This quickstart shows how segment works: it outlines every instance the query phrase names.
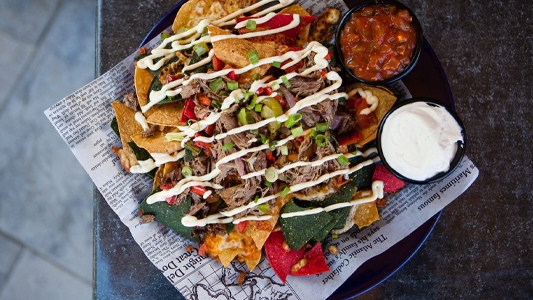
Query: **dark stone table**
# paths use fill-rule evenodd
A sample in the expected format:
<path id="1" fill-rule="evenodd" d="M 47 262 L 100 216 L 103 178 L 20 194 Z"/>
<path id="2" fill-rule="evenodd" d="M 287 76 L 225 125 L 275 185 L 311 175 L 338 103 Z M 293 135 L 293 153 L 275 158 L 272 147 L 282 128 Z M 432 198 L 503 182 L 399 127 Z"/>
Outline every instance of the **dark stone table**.
<path id="1" fill-rule="evenodd" d="M 465 123 L 469 140 L 467 154 L 480 169 L 480 176 L 470 189 L 445 209 L 434 231 L 415 256 L 399 271 L 383 283 L 360 297 L 360 299 L 453 299 L 457 298 L 478 299 L 524 299 L 533 297 L 533 176 L 532 159 L 533 86 L 529 81 L 533 76 L 533 1 L 404 0 L 421 21 L 425 36 L 438 56 L 448 77 L 455 98 L 457 111 Z M 179 299 L 182 298 L 145 256 L 135 243 L 129 232 L 97 192 L 95 192 L 94 298 L 101 299 Z M 103 73 L 135 50 L 150 29 L 176 2 L 167 0 L 130 1 L 126 0 L 98 1 L 97 71 Z"/>

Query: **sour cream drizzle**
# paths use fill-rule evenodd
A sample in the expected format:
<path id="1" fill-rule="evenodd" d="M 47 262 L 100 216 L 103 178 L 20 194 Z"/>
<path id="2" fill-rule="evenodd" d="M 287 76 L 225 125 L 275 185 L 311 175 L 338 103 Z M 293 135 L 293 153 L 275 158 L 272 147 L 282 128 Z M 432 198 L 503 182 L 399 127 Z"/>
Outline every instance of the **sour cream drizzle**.
<path id="1" fill-rule="evenodd" d="M 363 115 L 367 115 L 376 110 L 377 107 L 379 103 L 379 99 L 369 90 L 364 90 L 361 88 L 357 88 L 348 92 L 348 96 L 351 98 L 352 97 L 357 93 L 362 97 L 366 99 L 367 104 L 371 106 L 362 110 L 361 110 L 360 114 Z"/>
<path id="2" fill-rule="evenodd" d="M 203 20 L 195 27 L 166 39 L 147 56 L 136 63 L 138 67 L 156 70 L 162 67 L 166 61 L 174 56 L 177 51 L 188 49 L 202 42 L 215 42 L 231 38 L 247 38 L 281 32 L 297 27 L 300 23 L 300 15 L 293 15 L 293 19 L 288 25 L 271 30 L 252 32 L 241 35 L 200 36 L 207 26 L 211 24 L 221 26 L 236 24 L 234 18 L 269 3 L 274 0 L 263 0 L 251 6 L 237 11 L 217 21 Z M 299 75 L 308 75 L 317 70 L 322 70 L 328 67 L 329 63 L 326 57 L 329 53 L 328 49 L 316 41 L 308 43 L 307 48 L 297 51 L 290 51 L 282 55 L 260 59 L 257 63 L 236 69 L 229 68 L 210 73 L 199 73 L 167 83 L 158 91 L 150 91 L 150 102 L 140 109 L 145 112 L 168 96 L 175 96 L 182 92 L 181 86 L 189 85 L 194 79 L 208 80 L 227 75 L 232 71 L 239 75 L 262 65 L 288 61 L 282 68 L 286 69 L 296 64 L 314 52 L 314 65 L 305 70 L 300 74 L 294 72 L 284 75 L 288 80 Z M 297 102 L 296 105 L 280 116 L 263 120 L 259 122 L 238 127 L 212 137 L 195 137 L 194 141 L 212 142 L 230 135 L 257 129 L 274 121 L 283 122 L 291 115 L 306 107 L 315 105 L 327 99 L 333 100 L 349 96 L 345 93 L 332 93 L 341 87 L 342 80 L 338 73 L 332 71 L 326 74 L 326 78 L 334 83 L 320 91 Z M 192 186 L 202 186 L 214 189 L 224 189 L 221 185 L 209 182 L 221 173 L 220 166 L 251 153 L 268 149 L 270 145 L 261 145 L 255 147 L 241 150 L 224 157 L 215 164 L 215 168 L 208 174 L 201 176 L 190 176 L 183 179 L 170 189 L 153 194 L 146 199 L 148 204 L 163 201 L 168 197 L 182 193 Z M 188 215 L 182 218 L 182 224 L 190 227 L 218 223 L 238 223 L 247 220 L 269 220 L 271 215 L 247 216 L 237 219 L 232 218 L 237 214 L 280 197 L 281 193 L 256 199 L 245 205 L 210 215 L 202 219 Z M 190 126 L 177 126 L 183 136 L 182 145 L 192 139 L 196 133 L 217 122 L 224 111 L 228 109 L 234 104 L 244 98 L 244 93 L 239 89 L 232 92 L 224 99 L 219 112 L 212 112 L 204 119 L 198 121 Z M 322 175 L 316 180 L 289 186 L 290 192 L 300 191 L 341 175 L 347 177 L 352 173 L 375 162 L 372 158 L 357 165 Z M 155 160 L 143 161 L 141 168 L 156 167 L 166 162 L 178 160 L 184 156 L 184 150 L 173 156 L 166 154 L 152 154 Z M 276 15 L 271 12 L 294 2 L 293 0 L 281 0 L 280 3 L 253 16 L 265 16 L 254 20 L 258 25 L 266 22 Z M 292 168 L 309 165 L 316 166 L 337 158 L 342 154 L 333 154 L 316 161 L 306 162 L 295 162 L 276 171 L 282 173 Z M 267 82 L 263 80 L 255 80 L 249 91 L 255 92 L 262 87 L 270 87 L 276 91 L 283 82 L 281 78 Z M 194 64 L 183 67 L 183 71 L 192 70 L 210 62 L 215 54 L 211 49 L 207 57 Z M 382 184 L 376 181 L 373 185 L 373 197 L 383 197 Z M 334 206 L 306 211 L 306 214 L 318 213 L 327 209 L 331 210 L 355 204 L 345 203 L 338 207 Z M 260 170 L 243 176 L 244 179 L 264 174 L 265 170 Z M 277 142 L 276 146 L 281 146 L 297 137 L 290 136 Z M 235 25 L 236 29 L 244 27 L 246 20 Z M 370 108 L 377 106 L 369 102 Z M 258 104 L 264 98 L 258 97 Z M 309 134 L 311 128 L 303 133 Z M 166 48 L 170 42 L 171 49 Z M 138 123 L 143 123 L 139 117 Z M 354 155 L 363 155 L 359 152 Z"/>

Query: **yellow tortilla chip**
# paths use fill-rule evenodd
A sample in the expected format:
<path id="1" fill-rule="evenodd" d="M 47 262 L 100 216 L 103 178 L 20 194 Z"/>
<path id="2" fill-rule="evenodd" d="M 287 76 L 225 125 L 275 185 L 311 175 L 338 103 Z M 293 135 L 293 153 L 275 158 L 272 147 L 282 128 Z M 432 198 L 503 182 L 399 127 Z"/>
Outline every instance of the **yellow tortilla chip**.
<path id="1" fill-rule="evenodd" d="M 237 248 L 236 249 L 228 248 L 230 249 L 225 249 L 220 252 L 217 257 L 224 266 L 224 267 L 228 267 L 233 259 L 240 253 L 241 253 L 241 249 Z"/>
<path id="2" fill-rule="evenodd" d="M 374 222 L 380 219 L 376 204 L 375 202 L 368 202 L 370 203 L 365 203 L 357 205 L 355 214 L 354 219 L 354 223 L 360 228 L 362 228 L 370 225 Z"/>
<path id="3" fill-rule="evenodd" d="M 154 106 L 149 110 L 150 114 L 147 118 L 148 123 L 162 126 L 175 127 L 183 124 L 179 121 L 183 112 L 184 101 L 180 101 L 159 105 Z"/>
<path id="4" fill-rule="evenodd" d="M 235 38 L 227 38 L 213 43 L 213 48 L 215 55 L 225 63 L 237 68 L 242 68 L 251 64 L 248 54 L 253 51 L 257 51 L 258 57 L 260 59 L 277 55 L 276 54 L 276 44 L 270 41 L 254 43 L 243 39 Z M 245 82 L 251 80 L 254 75 L 257 74 L 262 77 L 267 72 L 271 65 L 269 64 L 264 64 L 240 75 L 239 82 Z M 207 26 L 211 36 L 231 34 L 229 31 L 213 26 Z"/>
<path id="5" fill-rule="evenodd" d="M 148 103 L 148 99 L 151 83 L 154 77 L 154 75 L 147 69 L 142 69 L 138 67 L 135 67 L 134 78 L 134 85 L 139 105 L 144 107 Z M 150 116 L 147 113 L 146 116 Z"/>
<path id="6" fill-rule="evenodd" d="M 189 1 L 182 5 L 175 17 L 172 27 L 173 32 L 176 33 L 183 27 L 188 27 L 190 28 L 196 26 L 199 22 L 199 21 L 207 16 L 209 10 L 213 4 L 213 0 L 201 0 L 199 1 Z"/>
<path id="7" fill-rule="evenodd" d="M 156 131 L 153 136 L 147 137 L 142 137 L 141 133 L 135 134 L 131 137 L 136 144 L 138 146 L 145 149 L 150 153 L 162 153 L 171 154 L 176 152 L 182 149 L 181 142 L 175 141 L 168 141 L 165 136 L 166 132 L 160 131 Z"/>
<path id="8" fill-rule="evenodd" d="M 252 220 L 247 222 L 246 228 L 244 232 L 252 238 L 257 248 L 261 249 L 271 233 L 275 226 L 279 217 L 278 215 L 274 215 L 271 219 L 262 221 L 258 221 Z"/>
<path id="9" fill-rule="evenodd" d="M 122 103 L 118 101 L 114 101 L 112 104 L 116 117 L 120 136 L 123 147 L 121 154 L 121 158 L 127 159 L 128 162 L 126 170 L 129 171 L 129 167 L 133 166 L 138 164 L 136 157 L 133 151 L 129 146 L 128 143 L 132 141 L 132 136 L 142 133 L 143 129 L 141 125 L 135 120 L 135 116 L 136 112 L 126 106 Z M 125 166 L 124 162 L 122 165 Z"/>
<path id="10" fill-rule="evenodd" d="M 363 146 L 369 142 L 374 140 L 376 137 L 379 124 L 387 112 L 391 109 L 395 102 L 396 102 L 397 98 L 390 90 L 385 87 L 376 87 L 367 85 L 360 83 L 355 83 L 344 89 L 349 92 L 358 88 L 365 90 L 369 90 L 379 99 L 378 105 L 375 111 L 373 112 L 377 120 L 368 127 L 363 129 L 359 132 L 362 134 L 363 139 L 357 143 L 361 146 Z"/>

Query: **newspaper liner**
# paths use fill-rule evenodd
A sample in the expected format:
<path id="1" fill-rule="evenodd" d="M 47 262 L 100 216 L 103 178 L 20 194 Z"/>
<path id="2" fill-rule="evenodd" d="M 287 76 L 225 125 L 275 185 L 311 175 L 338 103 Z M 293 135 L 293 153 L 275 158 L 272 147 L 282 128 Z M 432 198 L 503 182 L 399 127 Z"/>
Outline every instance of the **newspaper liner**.
<path id="1" fill-rule="evenodd" d="M 410 234 L 464 192 L 477 178 L 479 170 L 466 156 L 457 169 L 443 181 L 428 185 L 409 185 L 391 199 L 387 206 L 380 211 L 381 220 L 362 230 L 355 228 L 328 242 L 338 247 L 339 253 L 334 255 L 327 252 L 326 257 L 330 272 L 314 276 L 298 277 L 289 276 L 286 284 L 282 284 L 264 258 L 254 270 L 247 274 L 241 286 L 237 284 L 238 275 L 248 268 L 243 264 L 234 261 L 228 269 L 211 259 L 198 256 L 196 249 L 189 253 L 185 249 L 191 242 L 159 224 L 141 224 L 137 214 L 139 204 L 151 191 L 151 180 L 141 174 L 130 174 L 123 170 L 117 157 L 110 150 L 110 146 L 120 146 L 120 141 L 109 125 L 114 115 L 110 103 L 133 91 L 133 60 L 137 53 L 133 53 L 106 73 L 57 103 L 44 112 L 89 175 L 100 192 L 113 210 L 130 230 L 133 237 L 151 261 L 186 299 L 203 299 L 223 295 L 228 299 L 254 299 L 260 296 L 275 299 L 324 299 L 331 295 L 356 269 L 369 259 L 380 254 Z M 403 100 L 412 97 L 401 80 L 391 87 Z M 314 11 L 322 11 L 327 3 L 304 0 L 299 4 Z M 326 5 L 338 7 L 343 13 L 348 10 L 342 0 L 331 0 Z M 152 47 L 159 41 L 158 36 L 147 45 Z"/>

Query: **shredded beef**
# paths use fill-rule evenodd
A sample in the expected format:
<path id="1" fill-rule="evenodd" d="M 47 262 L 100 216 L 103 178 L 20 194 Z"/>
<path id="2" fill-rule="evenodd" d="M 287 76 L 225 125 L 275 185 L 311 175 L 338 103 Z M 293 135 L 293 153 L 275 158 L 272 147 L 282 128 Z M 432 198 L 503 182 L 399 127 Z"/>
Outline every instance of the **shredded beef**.
<path id="1" fill-rule="evenodd" d="M 207 174 L 207 170 L 209 169 L 210 161 L 208 157 L 206 156 L 200 155 L 196 157 L 195 156 L 194 160 L 187 162 L 186 164 L 191 167 L 193 171 L 193 175 L 197 176 L 201 176 Z"/>
<path id="2" fill-rule="evenodd" d="M 139 106 L 137 98 L 135 94 L 133 93 L 127 93 L 129 94 L 125 94 L 122 101 L 124 105 L 131 109 L 135 111 L 138 111 L 140 107 Z"/>
<path id="3" fill-rule="evenodd" d="M 234 105 L 229 109 L 223 112 L 219 120 L 217 121 L 216 126 L 220 132 L 227 132 L 235 128 L 239 127 L 238 122 L 236 117 L 237 111 L 240 107 L 238 105 Z M 254 137 L 253 133 L 247 132 L 240 132 L 242 133 L 233 134 L 229 136 L 232 143 L 240 149 L 244 149 L 248 147 L 248 141 Z"/>
<path id="4" fill-rule="evenodd" d="M 300 114 L 302 115 L 302 121 L 309 127 L 314 127 L 320 120 L 320 116 L 316 114 L 308 107 L 305 108 L 300 110 Z"/>
<path id="5" fill-rule="evenodd" d="M 213 92 L 209 86 L 206 81 L 197 78 L 190 81 L 188 85 L 183 85 L 182 87 L 182 91 L 180 92 L 180 96 L 184 99 L 186 99 L 197 94 L 201 92 L 205 94 L 211 99 L 220 100 L 220 96 L 219 96 L 214 92 Z"/>
<path id="6" fill-rule="evenodd" d="M 252 178 L 244 181 L 244 183 L 224 189 L 219 195 L 230 208 L 237 207 L 249 202 L 252 198 L 260 189 L 259 181 Z"/>
<path id="7" fill-rule="evenodd" d="M 296 76 L 289 80 L 290 84 L 289 90 L 294 94 L 305 97 L 315 94 L 318 91 L 322 89 L 324 85 L 324 80 L 320 77 L 316 78 L 312 77 Z"/>
<path id="8" fill-rule="evenodd" d="M 143 131 L 141 134 L 142 137 L 152 137 L 157 131 L 158 128 L 159 127 L 151 125 L 153 126 L 149 126 L 149 128 Z"/>
<path id="9" fill-rule="evenodd" d="M 338 102 L 330 99 L 321 102 L 317 104 L 317 107 L 320 112 L 323 119 L 331 124 L 332 124 L 333 121 L 335 117 L 335 114 L 337 110 Z"/>
<path id="10" fill-rule="evenodd" d="M 331 124 L 331 128 L 338 134 L 340 134 L 356 129 L 356 124 L 355 120 L 353 116 L 347 113 L 343 112 L 338 112 L 335 116 L 333 121 Z"/>
<path id="11" fill-rule="evenodd" d="M 237 174 L 237 169 L 234 163 L 233 162 L 229 162 L 219 165 L 218 168 L 221 173 L 213 179 L 213 182 L 217 184 L 221 184 L 230 176 L 236 176 Z"/>
<path id="12" fill-rule="evenodd" d="M 199 212 L 204 213 L 202 214 L 207 214 L 209 208 L 207 204 L 204 199 L 200 196 L 196 194 L 192 193 L 189 193 L 191 196 L 193 200 L 191 207 L 187 213 L 189 215 L 195 215 Z"/>

